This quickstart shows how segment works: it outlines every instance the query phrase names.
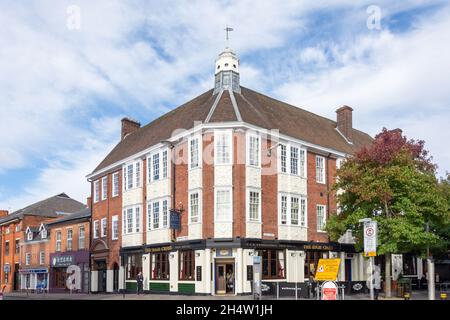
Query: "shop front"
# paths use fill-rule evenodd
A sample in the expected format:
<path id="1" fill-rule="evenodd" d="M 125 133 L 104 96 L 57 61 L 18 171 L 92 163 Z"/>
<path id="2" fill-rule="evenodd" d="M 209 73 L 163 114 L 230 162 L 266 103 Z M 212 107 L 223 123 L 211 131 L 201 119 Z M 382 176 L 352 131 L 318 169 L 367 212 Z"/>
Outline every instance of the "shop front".
<path id="1" fill-rule="evenodd" d="M 50 292 L 56 293 L 67 292 L 72 286 L 72 292 L 87 293 L 89 288 L 89 260 L 90 258 L 89 251 L 84 250 L 82 251 L 64 253 L 54 253 L 50 255 Z"/>
<path id="2" fill-rule="evenodd" d="M 21 287 L 19 287 L 23 290 L 29 290 L 33 291 L 40 290 L 49 290 L 48 283 L 48 268 L 31 268 L 29 269 L 19 269 Z"/>

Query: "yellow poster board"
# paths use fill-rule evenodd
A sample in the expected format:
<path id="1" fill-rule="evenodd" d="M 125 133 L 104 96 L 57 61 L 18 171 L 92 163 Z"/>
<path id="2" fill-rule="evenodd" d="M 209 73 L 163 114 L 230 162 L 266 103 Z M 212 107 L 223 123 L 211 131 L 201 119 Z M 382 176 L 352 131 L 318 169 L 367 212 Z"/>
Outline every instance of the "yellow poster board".
<path id="1" fill-rule="evenodd" d="M 337 279 L 338 274 L 340 265 L 340 260 L 342 259 L 337 258 L 335 259 L 319 259 L 317 270 L 315 276 L 315 280 L 318 281 L 336 281 Z"/>

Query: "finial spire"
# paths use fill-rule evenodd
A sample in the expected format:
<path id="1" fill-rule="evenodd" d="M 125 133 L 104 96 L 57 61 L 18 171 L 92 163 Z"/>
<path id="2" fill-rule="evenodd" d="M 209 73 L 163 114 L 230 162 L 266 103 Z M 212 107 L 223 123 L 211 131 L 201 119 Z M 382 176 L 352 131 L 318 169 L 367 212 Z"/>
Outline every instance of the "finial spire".
<path id="1" fill-rule="evenodd" d="M 226 39 L 228 43 L 229 40 L 229 32 L 235 31 L 234 30 L 234 29 L 230 27 L 229 27 L 227 24 L 225 29 L 224 29 L 226 32 Z"/>

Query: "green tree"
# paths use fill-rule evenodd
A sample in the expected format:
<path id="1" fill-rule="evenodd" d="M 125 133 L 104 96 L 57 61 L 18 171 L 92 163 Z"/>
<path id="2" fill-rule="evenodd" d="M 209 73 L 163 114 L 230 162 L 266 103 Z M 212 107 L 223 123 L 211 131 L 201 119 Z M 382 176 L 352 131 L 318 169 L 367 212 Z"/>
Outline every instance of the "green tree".
<path id="1" fill-rule="evenodd" d="M 399 129 L 393 130 L 384 129 L 376 137 L 371 145 L 363 148 L 345 162 L 337 172 L 338 179 L 334 187 L 341 212 L 329 218 L 326 228 L 332 240 L 336 241 L 347 230 L 351 230 L 356 242 L 356 247 L 361 250 L 363 246 L 363 231 L 359 219 L 370 217 L 378 222 L 378 254 L 386 255 L 386 296 L 391 296 L 390 270 L 391 266 L 390 253 L 415 253 L 425 255 L 427 248 L 438 249 L 442 250 L 442 244 L 445 240 L 439 230 L 449 222 L 448 202 L 436 177 L 436 168 L 424 147 L 424 141 L 407 140 Z M 427 222 L 430 226 L 430 232 L 426 232 Z"/>

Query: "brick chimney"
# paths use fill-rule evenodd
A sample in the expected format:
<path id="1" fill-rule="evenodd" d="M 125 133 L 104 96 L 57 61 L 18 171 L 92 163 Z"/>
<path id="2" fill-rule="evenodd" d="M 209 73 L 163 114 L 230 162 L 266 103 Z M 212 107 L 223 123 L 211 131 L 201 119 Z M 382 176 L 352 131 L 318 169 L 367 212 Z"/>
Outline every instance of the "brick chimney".
<path id="1" fill-rule="evenodd" d="M 342 107 L 336 110 L 337 116 L 337 128 L 342 135 L 345 136 L 348 141 L 351 142 L 353 141 L 352 126 L 352 114 L 353 110 L 351 107 L 347 106 L 342 106 Z"/>
<path id="2" fill-rule="evenodd" d="M 9 212 L 6 210 L 0 210 L 0 218 L 3 217 L 7 216 Z"/>
<path id="3" fill-rule="evenodd" d="M 120 121 L 122 122 L 121 133 L 121 140 L 122 140 L 129 134 L 134 132 L 139 129 L 141 125 L 138 121 L 128 118 L 124 118 Z"/>

